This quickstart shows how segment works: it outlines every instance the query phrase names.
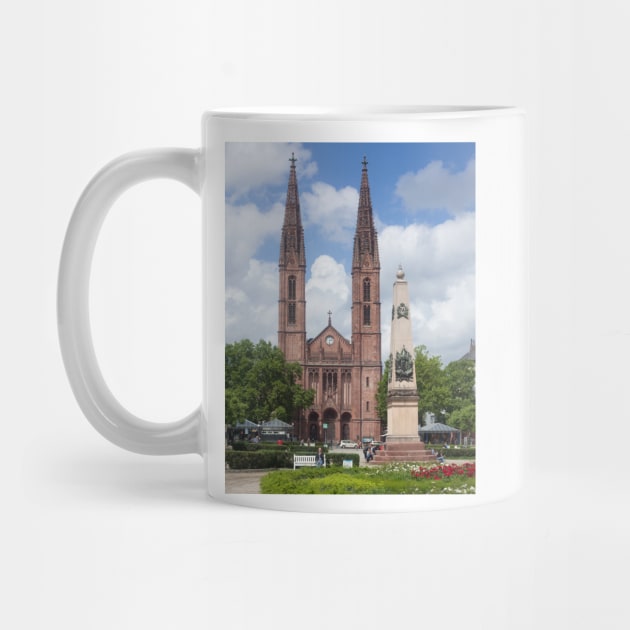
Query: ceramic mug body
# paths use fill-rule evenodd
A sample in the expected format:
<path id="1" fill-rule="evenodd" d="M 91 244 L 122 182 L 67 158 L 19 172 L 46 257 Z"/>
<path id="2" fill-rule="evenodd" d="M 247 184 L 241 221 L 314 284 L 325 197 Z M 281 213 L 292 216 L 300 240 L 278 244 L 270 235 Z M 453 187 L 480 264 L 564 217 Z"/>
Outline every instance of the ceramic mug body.
<path id="1" fill-rule="evenodd" d="M 524 178 L 524 114 L 516 108 L 454 108 L 444 107 L 359 110 L 246 111 L 214 110 L 203 117 L 201 151 L 161 153 L 115 163 L 96 177 L 78 204 L 64 247 L 59 290 L 60 335 L 69 378 L 83 411 L 101 433 L 124 448 L 149 453 L 200 452 L 206 461 L 208 493 L 217 500 L 247 506 L 286 510 L 338 512 L 406 511 L 469 506 L 498 500 L 514 492 L 522 481 L 527 413 L 527 230 Z M 83 308 L 85 298 L 79 264 L 92 255 L 76 246 L 77 240 L 95 240 L 102 217 L 122 188 L 159 175 L 180 179 L 199 192 L 203 207 L 204 294 L 203 400 L 199 411 L 167 428 L 130 416 L 102 386 Z M 264 470 L 263 494 L 255 485 L 240 491 L 233 480 L 246 478 L 239 466 L 288 466 L 288 470 Z M 256 376 L 243 372 L 244 356 L 260 358 Z M 325 466 L 317 466 L 317 447 L 326 458 Z M 273 375 L 269 366 L 281 362 L 283 371 Z M 396 478 L 396 482 L 375 482 L 377 476 Z M 374 441 L 382 444 L 373 454 L 367 448 Z M 278 379 L 285 384 L 283 393 L 276 392 Z"/>

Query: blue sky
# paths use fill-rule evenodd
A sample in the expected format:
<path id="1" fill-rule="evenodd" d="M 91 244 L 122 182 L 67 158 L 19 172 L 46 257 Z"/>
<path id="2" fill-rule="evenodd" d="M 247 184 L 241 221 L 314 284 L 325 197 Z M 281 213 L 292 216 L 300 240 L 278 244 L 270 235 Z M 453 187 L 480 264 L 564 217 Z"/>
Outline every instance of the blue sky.
<path id="1" fill-rule="evenodd" d="M 244 338 L 277 341 L 277 260 L 291 154 L 295 154 L 307 259 L 307 336 L 314 337 L 326 326 L 328 309 L 333 312 L 333 325 L 350 339 L 350 268 L 363 156 L 367 158 L 371 194 L 381 258 L 381 300 L 384 314 L 391 309 L 391 289 L 399 263 L 403 265 L 409 284 L 414 343 L 426 345 L 431 354 L 440 355 L 445 363 L 463 356 L 474 336 L 474 274 L 475 148 L 473 143 L 362 143 L 229 143 L 226 147 L 226 342 Z M 389 353 L 389 318 L 383 317 L 383 357 Z"/>

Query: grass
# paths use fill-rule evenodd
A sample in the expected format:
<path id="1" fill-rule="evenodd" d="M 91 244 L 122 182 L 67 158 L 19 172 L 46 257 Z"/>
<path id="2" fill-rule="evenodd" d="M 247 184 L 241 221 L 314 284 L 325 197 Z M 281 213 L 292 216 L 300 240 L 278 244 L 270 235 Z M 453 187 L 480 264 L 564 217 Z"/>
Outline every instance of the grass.
<path id="1" fill-rule="evenodd" d="M 471 494 L 475 492 L 475 471 L 474 464 L 452 464 L 423 466 L 418 464 L 401 463 L 378 466 L 346 469 L 338 467 L 324 468 L 303 468 L 296 470 L 280 470 L 271 472 L 261 479 L 261 493 L 266 494 Z"/>

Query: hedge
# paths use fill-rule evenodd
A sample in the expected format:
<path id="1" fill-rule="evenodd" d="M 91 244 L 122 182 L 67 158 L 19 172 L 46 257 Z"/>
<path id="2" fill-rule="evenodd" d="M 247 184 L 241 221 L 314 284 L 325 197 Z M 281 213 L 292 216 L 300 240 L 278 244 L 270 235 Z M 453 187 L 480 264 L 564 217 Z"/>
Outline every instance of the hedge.
<path id="1" fill-rule="evenodd" d="M 225 455 L 225 460 L 230 469 L 255 469 L 278 468 L 293 468 L 293 451 L 273 449 L 266 450 L 260 449 L 250 451 L 226 450 Z M 343 460 L 353 460 L 353 467 L 358 467 L 360 463 L 358 454 L 354 453 L 327 453 L 326 458 L 327 466 L 343 466 Z M 317 449 L 310 447 L 302 447 L 296 452 L 300 454 L 315 454 Z"/>
<path id="2" fill-rule="evenodd" d="M 235 441 L 232 445 L 232 449 L 235 451 L 246 451 L 250 452 L 262 450 L 268 450 L 275 451 L 275 450 L 296 452 L 305 453 L 316 453 L 321 444 L 317 444 L 316 446 L 303 446 L 296 442 L 291 442 L 280 444 L 269 442 L 260 442 L 256 443 L 243 441 Z"/>
<path id="3" fill-rule="evenodd" d="M 232 469 L 255 469 L 278 468 L 293 468 L 293 454 L 287 451 L 274 450 L 240 451 L 226 450 L 225 455 L 227 465 Z"/>
<path id="4" fill-rule="evenodd" d="M 232 449 L 235 451 L 243 451 L 252 452 L 261 450 L 278 451 L 287 451 L 287 445 L 285 444 L 280 445 L 276 443 L 265 442 L 253 443 L 242 441 L 235 441 L 232 445 Z"/>
<path id="5" fill-rule="evenodd" d="M 470 458 L 474 459 L 476 455 L 476 451 L 475 447 L 469 447 L 451 448 L 447 449 L 443 448 L 435 448 L 435 446 L 427 446 L 428 449 L 433 448 L 438 452 L 442 451 L 441 452 L 443 456 L 447 459 Z"/>
<path id="6" fill-rule="evenodd" d="M 293 459 L 294 451 L 280 448 L 268 449 L 260 449 L 250 450 L 236 450 L 226 449 L 225 454 L 225 460 L 230 469 L 264 469 L 293 468 Z M 355 468 L 360 466 L 360 455 L 356 453 L 336 453 L 326 453 L 327 466 L 343 466 L 343 460 L 351 460 Z M 443 454 L 446 459 L 455 459 L 462 458 L 475 459 L 475 448 L 461 448 L 459 449 L 443 449 Z M 318 450 L 313 447 L 298 447 L 294 452 L 301 454 L 315 454 Z"/>

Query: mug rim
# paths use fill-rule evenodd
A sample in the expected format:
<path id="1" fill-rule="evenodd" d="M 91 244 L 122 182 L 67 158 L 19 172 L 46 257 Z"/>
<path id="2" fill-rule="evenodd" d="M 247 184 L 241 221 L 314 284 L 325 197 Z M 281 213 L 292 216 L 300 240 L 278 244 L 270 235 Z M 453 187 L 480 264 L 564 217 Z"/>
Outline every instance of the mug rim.
<path id="1" fill-rule="evenodd" d="M 327 120 L 398 119 L 412 120 L 417 119 L 464 118 L 505 115 L 523 114 L 524 110 L 520 106 L 508 105 L 402 105 L 390 106 L 386 105 L 370 106 L 361 105 L 356 107 L 350 106 L 277 106 L 213 107 L 206 112 L 206 116 L 214 118 L 268 120 L 288 119 L 299 120 Z"/>

